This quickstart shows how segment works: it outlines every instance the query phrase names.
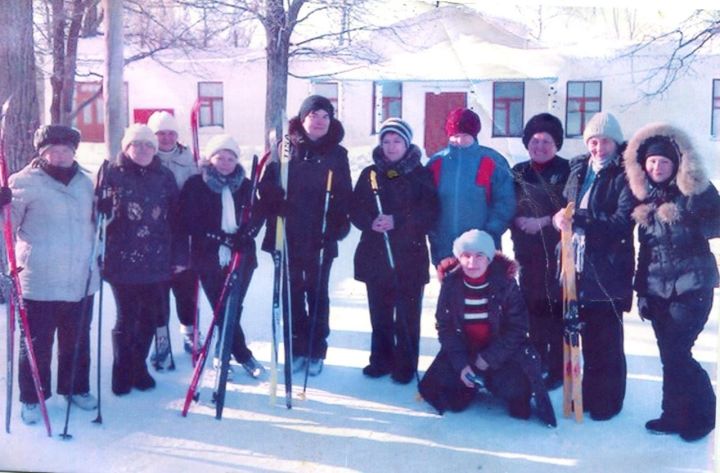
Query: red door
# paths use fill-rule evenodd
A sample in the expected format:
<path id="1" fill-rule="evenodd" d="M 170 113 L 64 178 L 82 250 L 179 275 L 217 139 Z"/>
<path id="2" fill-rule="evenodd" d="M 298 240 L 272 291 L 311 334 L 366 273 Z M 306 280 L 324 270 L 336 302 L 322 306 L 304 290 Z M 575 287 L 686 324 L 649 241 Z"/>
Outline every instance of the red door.
<path id="1" fill-rule="evenodd" d="M 147 124 L 149 118 L 154 112 L 159 111 L 165 111 L 174 116 L 174 109 L 170 108 L 134 108 L 133 111 L 133 123 Z"/>
<path id="2" fill-rule="evenodd" d="M 464 92 L 449 92 L 440 94 L 430 93 L 425 93 L 425 119 L 424 142 L 425 150 L 428 157 L 447 146 L 448 139 L 444 129 L 446 120 L 450 111 L 456 108 L 466 107 L 467 101 L 467 94 Z"/>

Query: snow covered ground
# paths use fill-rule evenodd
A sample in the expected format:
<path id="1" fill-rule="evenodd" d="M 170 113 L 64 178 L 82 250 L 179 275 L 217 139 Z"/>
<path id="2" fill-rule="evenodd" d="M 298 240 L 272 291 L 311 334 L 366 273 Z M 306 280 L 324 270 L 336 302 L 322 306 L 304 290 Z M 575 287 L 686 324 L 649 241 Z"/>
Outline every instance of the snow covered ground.
<path id="1" fill-rule="evenodd" d="M 416 398 L 416 387 L 394 385 L 389 379 L 369 380 L 360 373 L 369 358 L 370 327 L 364 286 L 352 279 L 352 256 L 359 236 L 355 229 L 341 245 L 331 276 L 331 326 L 330 347 L 323 374 L 309 380 L 306 401 L 295 397 L 292 411 L 285 408 L 281 378 L 276 405 L 269 404 L 268 380 L 253 381 L 236 365 L 235 381 L 229 384 L 223 420 L 217 422 L 210 400 L 211 380 L 206 378 L 199 405 L 193 405 L 187 419 L 179 415 L 191 374 L 190 358 L 182 352 L 176 316 L 171 316 L 176 371 L 154 375 L 159 385 L 154 391 L 115 397 L 109 388 L 112 359 L 110 333 L 115 317 L 115 305 L 109 287 L 105 287 L 102 342 L 102 425 L 92 424 L 96 414 L 73 409 L 69 429 L 73 440 L 60 440 L 65 411 L 64 399 L 54 396 L 48 402 L 54 436 L 48 439 L 42 425 L 26 426 L 20 421 L 18 395 L 15 385 L 11 434 L 0 433 L 0 470 L 70 472 L 283 472 L 517 472 L 714 472 L 714 434 L 691 445 L 674 436 L 652 436 L 645 431 L 644 422 L 660 414 L 661 368 L 651 327 L 633 312 L 625 317 L 628 388 L 623 412 L 608 422 L 595 422 L 588 418 L 582 425 L 561 417 L 561 389 L 550 393 L 559 420 L 557 429 L 548 429 L 534 418 L 527 422 L 509 418 L 503 406 L 493 402 L 479 402 L 463 413 L 439 416 Z M 254 355 L 268 367 L 270 362 L 272 266 L 270 257 L 263 252 L 245 302 L 243 324 Z M 439 348 L 434 327 L 434 312 L 439 286 L 434 278 L 426 289 L 423 313 L 420 370 L 426 370 Z M 716 380 L 718 325 L 717 305 L 693 352 Z M 0 406 L 5 406 L 5 369 L 0 374 Z M 210 320 L 210 307 L 205 303 L 202 313 L 204 333 Z M 0 318 L 0 333 L 6 334 L 6 318 Z M 0 359 L 5 360 L 5 343 L 0 344 Z M 97 332 L 97 311 L 93 323 L 93 339 Z M 91 367 L 93 393 L 96 366 Z M 93 346 L 93 363 L 98 359 Z"/>

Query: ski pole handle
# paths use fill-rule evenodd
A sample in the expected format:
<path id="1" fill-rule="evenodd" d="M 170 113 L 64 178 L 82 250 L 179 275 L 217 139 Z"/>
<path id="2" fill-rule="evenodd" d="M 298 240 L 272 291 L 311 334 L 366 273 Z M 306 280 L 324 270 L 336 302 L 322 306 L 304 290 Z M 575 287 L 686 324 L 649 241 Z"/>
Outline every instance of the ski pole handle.
<path id="1" fill-rule="evenodd" d="M 379 196 L 377 180 L 376 173 L 374 170 L 371 170 L 369 176 L 371 188 L 375 199 L 377 210 L 379 214 L 384 214 L 382 207 L 381 201 Z M 385 243 L 388 260 L 391 269 L 394 270 L 395 269 L 395 265 L 390 243 L 389 236 L 387 232 L 383 232 L 383 236 Z"/>

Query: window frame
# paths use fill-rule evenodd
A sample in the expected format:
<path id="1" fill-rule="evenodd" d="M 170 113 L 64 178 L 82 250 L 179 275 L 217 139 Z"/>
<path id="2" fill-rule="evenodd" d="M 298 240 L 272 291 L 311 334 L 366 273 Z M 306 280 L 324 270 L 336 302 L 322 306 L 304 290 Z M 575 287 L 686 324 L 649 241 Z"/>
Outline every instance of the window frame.
<path id="1" fill-rule="evenodd" d="M 711 124 L 710 135 L 714 138 L 720 139 L 720 79 L 712 79 L 711 102 Z"/>
<path id="2" fill-rule="evenodd" d="M 525 81 L 495 81 L 493 84 L 493 107 L 492 114 L 493 120 L 492 125 L 491 136 L 501 138 L 522 137 L 523 133 L 525 94 Z M 520 97 L 497 97 L 497 85 L 520 85 Z M 514 108 L 511 105 L 520 103 L 520 118 L 518 130 L 512 130 L 511 120 Z M 498 133 L 498 128 L 496 125 L 496 112 L 502 109 L 505 113 L 505 122 L 503 125 L 503 133 Z"/>
<path id="3" fill-rule="evenodd" d="M 371 134 L 376 135 L 379 131 L 380 125 L 388 118 L 393 117 L 402 118 L 403 92 L 403 81 L 373 81 L 372 86 L 372 96 L 371 121 L 372 125 L 371 130 Z M 377 115 L 377 95 L 378 87 L 385 88 L 385 84 L 397 84 L 399 92 L 399 95 L 388 96 L 383 93 L 381 97 L 382 103 L 382 109 L 380 118 Z M 399 114 L 390 114 L 390 107 L 394 104 L 399 104 Z"/>
<path id="4" fill-rule="evenodd" d="M 593 115 L 602 111 L 603 84 L 601 80 L 583 80 L 579 81 L 566 81 L 566 88 L 565 119 L 565 138 L 573 138 L 582 137 L 587 123 Z M 580 120 L 579 132 L 575 133 L 571 129 L 570 113 L 575 114 L 579 114 Z M 570 87 L 577 84 L 581 84 L 583 89 L 583 96 L 570 96 Z M 589 84 L 597 84 L 599 90 L 598 97 L 590 96 L 585 92 Z M 597 102 L 597 110 L 587 111 L 587 104 L 591 102 Z M 580 103 L 577 107 L 577 111 L 570 112 L 570 105 L 571 101 L 576 101 Z"/>
<path id="5" fill-rule="evenodd" d="M 198 127 L 208 127 L 213 126 L 224 127 L 224 85 L 222 81 L 199 81 L 197 84 L 197 98 L 200 103 L 200 110 L 198 116 Z M 221 96 L 208 96 L 202 95 L 201 88 L 205 84 L 212 85 L 219 85 L 221 90 Z M 219 121 L 216 121 L 217 109 L 218 105 L 220 108 L 220 117 Z M 210 123 L 206 122 L 205 113 L 207 113 L 210 118 Z"/>

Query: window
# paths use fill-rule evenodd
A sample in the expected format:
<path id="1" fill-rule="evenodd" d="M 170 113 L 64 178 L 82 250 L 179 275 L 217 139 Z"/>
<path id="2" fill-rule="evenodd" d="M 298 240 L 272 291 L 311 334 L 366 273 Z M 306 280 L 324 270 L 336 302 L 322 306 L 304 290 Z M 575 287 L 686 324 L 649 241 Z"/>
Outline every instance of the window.
<path id="1" fill-rule="evenodd" d="M 713 97 L 712 106 L 711 129 L 711 135 L 714 137 L 720 137 L 720 79 L 713 79 Z"/>
<path id="2" fill-rule="evenodd" d="M 198 82 L 198 98 L 201 102 L 199 117 L 199 126 L 218 126 L 222 127 L 224 123 L 223 118 L 223 84 L 220 82 Z"/>
<path id="3" fill-rule="evenodd" d="M 379 129 L 382 122 L 388 118 L 393 117 L 402 118 L 402 83 L 394 81 L 373 82 L 373 110 L 372 133 L 375 134 Z"/>
<path id="4" fill-rule="evenodd" d="M 590 118 L 596 113 L 601 111 L 601 99 L 602 85 L 601 81 L 568 81 L 567 86 L 566 125 L 566 137 L 578 137 L 583 135 L 585 125 Z"/>
<path id="5" fill-rule="evenodd" d="M 523 129 L 524 99 L 524 82 L 495 82 L 493 85 L 493 120 L 492 137 L 518 137 L 522 136 Z"/>
<path id="6" fill-rule="evenodd" d="M 339 114 L 338 101 L 338 96 L 339 87 L 337 82 L 315 82 L 312 86 L 313 94 L 321 95 L 329 99 L 333 106 L 335 110 L 335 114 L 336 118 Z"/>

